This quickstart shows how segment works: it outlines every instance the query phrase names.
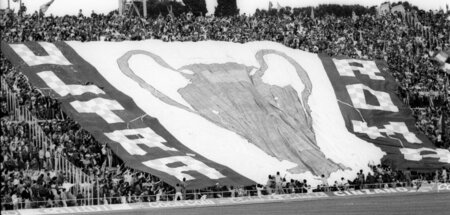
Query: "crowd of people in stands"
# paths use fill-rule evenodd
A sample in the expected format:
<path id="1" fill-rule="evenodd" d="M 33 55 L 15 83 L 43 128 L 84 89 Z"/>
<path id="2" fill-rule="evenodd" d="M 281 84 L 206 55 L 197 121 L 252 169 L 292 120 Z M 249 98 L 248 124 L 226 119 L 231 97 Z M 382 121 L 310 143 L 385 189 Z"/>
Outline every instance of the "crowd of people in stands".
<path id="1" fill-rule="evenodd" d="M 434 53 L 440 50 L 450 48 L 449 43 L 450 34 L 445 14 L 428 12 L 418 13 L 418 20 L 424 26 L 429 26 L 431 30 L 426 32 L 413 26 L 407 25 L 401 15 L 389 15 L 381 17 L 367 14 L 355 19 L 351 17 L 346 18 L 330 16 L 312 18 L 308 16 L 272 16 L 262 13 L 253 16 L 213 17 L 194 17 L 190 14 L 145 19 L 137 17 L 118 16 L 116 12 L 106 15 L 93 13 L 88 17 L 83 15 L 58 17 L 52 16 L 40 17 L 38 13 L 19 15 L 11 13 L 2 16 L 0 25 L 3 30 L 2 40 L 8 42 L 39 41 L 47 41 L 51 42 L 72 40 L 87 41 L 113 41 L 155 39 L 166 41 L 190 41 L 213 40 L 240 42 L 266 40 L 278 42 L 290 47 L 312 52 L 323 52 L 332 56 L 344 55 L 366 59 L 385 59 L 388 63 L 392 74 L 400 85 L 399 93 L 406 103 L 410 104 L 415 109 L 414 113 L 417 118 L 417 126 L 433 140 L 438 146 L 444 146 L 441 135 L 442 131 L 437 128 L 445 98 L 444 75 L 439 72 L 439 66 L 432 59 Z"/>
<path id="2" fill-rule="evenodd" d="M 268 40 L 278 42 L 293 48 L 316 53 L 323 52 L 331 56 L 344 55 L 357 58 L 386 60 L 393 76 L 399 85 L 399 96 L 413 108 L 413 114 L 416 118 L 416 126 L 423 132 L 439 147 L 449 147 L 448 140 L 444 142 L 440 125 L 443 108 L 450 103 L 445 100 L 445 92 L 450 90 L 450 86 L 444 87 L 445 76 L 437 63 L 432 60 L 435 52 L 450 48 L 450 23 L 442 13 L 420 12 L 417 19 L 424 25 L 431 27 L 432 40 L 424 36 L 424 32 L 409 25 L 398 15 L 389 14 L 381 17 L 366 14 L 357 18 L 328 15 L 323 17 L 297 16 L 272 16 L 262 13 L 250 16 L 240 15 L 229 17 L 195 17 L 190 14 L 152 18 L 126 17 L 113 13 L 106 15 L 93 13 L 89 16 L 41 16 L 37 13 L 19 15 L 9 11 L 0 18 L 1 40 L 6 42 L 45 41 L 49 42 L 75 40 L 80 41 L 112 41 L 157 39 L 165 41 L 191 41 L 216 40 L 242 43 L 252 41 Z M 174 199 L 174 193 L 180 198 L 220 197 L 264 194 L 345 190 L 352 186 L 359 188 L 372 188 L 387 183 L 400 187 L 404 182 L 411 186 L 413 177 L 410 171 L 395 171 L 386 166 L 373 166 L 373 173 L 360 171 L 355 179 L 342 179 L 330 185 L 322 175 L 322 185 L 312 188 L 307 181 L 289 180 L 277 174 L 268 177 L 267 184 L 250 187 L 224 187 L 220 185 L 190 194 L 186 194 L 185 183 L 172 188 L 154 176 L 124 167 L 121 162 L 105 144 L 97 141 L 77 123 L 64 114 L 57 100 L 44 95 L 29 84 L 26 77 L 15 68 L 1 55 L 1 74 L 6 80 L 9 86 L 18 96 L 19 103 L 26 106 L 40 121 L 40 125 L 51 141 L 46 149 L 34 146 L 34 137 L 29 136 L 29 124 L 12 120 L 6 108 L 6 100 L 3 93 L 1 99 L 1 181 L 2 209 L 80 205 L 86 204 L 83 193 L 73 193 L 63 186 L 67 179 L 67 172 L 55 172 L 55 157 L 64 156 L 87 174 L 98 184 L 90 195 L 100 198 L 97 203 L 117 203 Z M 448 181 L 448 172 L 444 169 L 433 174 L 434 180 Z M 26 173 L 30 170 L 39 170 L 43 173 L 34 178 Z M 450 116 L 444 122 L 450 130 Z M 216 191 L 212 195 L 206 191 Z"/>

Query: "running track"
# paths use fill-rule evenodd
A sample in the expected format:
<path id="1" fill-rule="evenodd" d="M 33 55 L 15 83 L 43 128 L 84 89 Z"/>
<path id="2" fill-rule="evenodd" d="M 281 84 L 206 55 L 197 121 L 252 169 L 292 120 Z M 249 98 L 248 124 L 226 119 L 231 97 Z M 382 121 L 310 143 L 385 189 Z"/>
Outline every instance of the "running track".
<path id="1" fill-rule="evenodd" d="M 229 214 L 246 215 L 255 214 L 270 215 L 275 214 L 279 215 L 290 214 L 343 214 L 347 215 L 352 214 L 378 214 L 382 215 L 399 214 L 411 215 L 409 214 L 438 215 L 450 215 L 450 191 L 443 193 L 422 193 L 381 196 L 355 197 L 351 197 L 297 201 L 293 202 L 284 202 L 225 206 L 200 207 L 190 208 L 168 209 L 151 209 L 145 210 L 125 211 L 129 215 L 167 215 L 171 214 L 178 215 Z M 110 215 L 115 215 L 124 214 L 124 211 L 115 211 L 117 212 L 95 213 L 97 215 L 105 214 Z"/>

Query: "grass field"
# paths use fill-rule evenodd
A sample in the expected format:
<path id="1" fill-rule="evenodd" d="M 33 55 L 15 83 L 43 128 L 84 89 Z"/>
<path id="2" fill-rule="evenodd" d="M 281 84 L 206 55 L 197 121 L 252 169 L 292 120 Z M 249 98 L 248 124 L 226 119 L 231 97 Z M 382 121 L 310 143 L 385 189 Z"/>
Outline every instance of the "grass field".
<path id="1" fill-rule="evenodd" d="M 141 215 L 167 215 L 172 214 L 177 215 L 230 214 L 246 215 L 251 214 L 260 214 L 264 215 L 281 214 L 358 214 L 378 214 L 382 215 L 399 214 L 411 215 L 409 214 L 438 215 L 450 215 L 450 192 L 444 193 L 428 193 L 402 194 L 385 196 L 349 197 L 344 197 L 324 199 L 284 202 L 225 206 L 200 207 L 192 208 L 166 209 L 156 209 L 99 213 L 95 214 L 103 214 L 114 215 L 118 214 Z"/>

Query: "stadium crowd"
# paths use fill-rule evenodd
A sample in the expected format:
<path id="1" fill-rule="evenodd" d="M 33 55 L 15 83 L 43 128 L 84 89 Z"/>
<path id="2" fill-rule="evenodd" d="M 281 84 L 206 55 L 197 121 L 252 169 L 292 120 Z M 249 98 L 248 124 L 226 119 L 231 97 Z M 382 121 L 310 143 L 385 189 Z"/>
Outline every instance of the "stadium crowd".
<path id="1" fill-rule="evenodd" d="M 242 43 L 251 41 L 268 40 L 278 42 L 290 47 L 316 53 L 323 52 L 332 56 L 345 55 L 357 58 L 386 60 L 393 75 L 400 86 L 398 93 L 405 103 L 411 106 L 417 122 L 416 126 L 423 132 L 439 147 L 449 147 L 448 140 L 444 142 L 440 121 L 445 106 L 449 104 L 444 92 L 450 91 L 450 86 L 444 87 L 445 76 L 433 58 L 434 53 L 450 48 L 450 25 L 444 14 L 427 12 L 419 13 L 418 20 L 424 25 L 432 27 L 428 33 L 408 24 L 400 15 L 389 14 L 381 17 L 367 14 L 356 17 L 336 17 L 332 15 L 311 18 L 307 13 L 301 16 L 277 16 L 260 13 L 250 16 L 242 15 L 230 17 L 194 16 L 190 14 L 152 18 L 126 17 L 113 13 L 106 15 L 93 13 L 89 16 L 42 16 L 37 13 L 30 14 L 10 12 L 2 15 L 0 22 L 1 40 L 6 42 L 45 41 L 49 42 L 75 40 L 82 41 L 113 41 L 155 39 L 166 41 L 189 41 L 216 40 Z M 97 141 L 77 123 L 64 114 L 57 100 L 47 97 L 29 84 L 26 77 L 15 68 L 1 55 L 1 74 L 18 97 L 19 103 L 26 106 L 40 121 L 40 125 L 48 137 L 52 140 L 47 148 L 38 148 L 33 144 L 34 138 L 29 135 L 27 123 L 11 119 L 6 107 L 6 100 L 2 91 L 1 110 L 1 181 L 2 209 L 80 205 L 86 204 L 82 193 L 73 193 L 62 185 L 68 182 L 66 172 L 55 171 L 55 157 L 63 156 L 82 169 L 97 186 L 91 195 L 102 199 L 97 203 L 116 203 L 173 199 L 175 194 L 183 198 L 234 196 L 243 196 L 253 192 L 257 195 L 263 194 L 339 190 L 348 189 L 351 185 L 359 188 L 379 186 L 384 183 L 389 183 L 393 186 L 412 185 L 411 171 L 395 171 L 386 166 L 373 166 L 373 173 L 359 173 L 355 179 L 342 179 L 330 185 L 322 176 L 323 185 L 312 188 L 307 181 L 288 180 L 277 174 L 268 177 L 267 184 L 250 187 L 224 187 L 219 185 L 187 195 L 184 183 L 172 188 L 154 176 L 124 167 L 120 159 L 113 154 L 106 144 Z M 448 171 L 444 169 L 425 179 L 448 181 Z M 445 121 L 446 133 L 450 134 L 450 117 Z M 27 174 L 31 170 L 41 171 L 40 175 L 33 177 Z M 208 194 L 213 191 L 222 193 Z"/>

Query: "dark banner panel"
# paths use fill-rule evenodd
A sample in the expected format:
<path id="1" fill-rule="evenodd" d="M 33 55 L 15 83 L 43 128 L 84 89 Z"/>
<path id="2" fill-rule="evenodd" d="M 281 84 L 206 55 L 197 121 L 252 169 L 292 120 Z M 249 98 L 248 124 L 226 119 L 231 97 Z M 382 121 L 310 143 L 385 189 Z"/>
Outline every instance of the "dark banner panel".
<path id="1" fill-rule="evenodd" d="M 181 143 L 160 124 L 157 118 L 150 116 L 140 109 L 132 99 L 114 87 L 100 75 L 96 69 L 77 54 L 70 46 L 63 42 L 55 43 L 42 43 L 30 42 L 23 44 L 9 44 L 2 43 L 2 52 L 18 69 L 26 75 L 33 86 L 39 89 L 45 94 L 58 99 L 62 104 L 63 110 L 86 130 L 90 132 L 99 142 L 108 143 L 109 147 L 125 162 L 126 166 L 156 175 L 166 182 L 174 186 L 185 178 L 188 182 L 187 186 L 192 189 L 212 186 L 218 183 L 222 185 L 251 185 L 256 183 L 227 167 L 212 161 L 193 151 Z M 24 54 L 18 55 L 18 50 L 23 50 Z M 32 51 L 35 56 L 29 54 L 28 49 Z"/>
<path id="2" fill-rule="evenodd" d="M 397 168 L 404 169 L 409 167 L 415 169 L 421 169 L 438 168 L 448 164 L 450 160 L 449 151 L 445 149 L 437 149 L 429 139 L 415 127 L 415 119 L 413 118 L 411 109 L 404 104 L 397 96 L 398 85 L 390 74 L 386 63 L 382 61 L 374 61 L 360 60 L 343 57 L 331 58 L 321 54 L 321 59 L 336 95 L 341 112 L 349 132 L 353 133 L 360 138 L 381 148 L 386 154 L 385 159 Z"/>

